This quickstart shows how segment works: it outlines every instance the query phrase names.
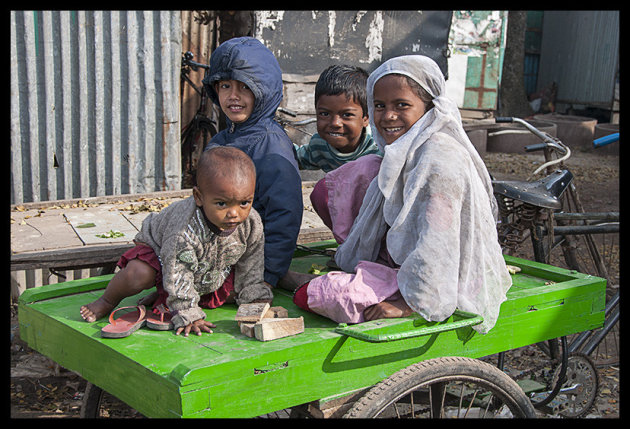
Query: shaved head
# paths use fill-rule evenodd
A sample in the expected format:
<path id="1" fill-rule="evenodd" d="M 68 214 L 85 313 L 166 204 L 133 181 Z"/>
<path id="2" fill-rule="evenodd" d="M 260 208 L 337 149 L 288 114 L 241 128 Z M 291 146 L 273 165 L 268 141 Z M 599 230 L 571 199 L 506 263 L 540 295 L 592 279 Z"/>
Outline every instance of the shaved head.
<path id="1" fill-rule="evenodd" d="M 215 146 L 203 152 L 198 162 L 196 179 L 198 187 L 203 189 L 208 182 L 223 181 L 227 180 L 231 183 L 241 186 L 246 186 L 256 182 L 256 172 L 255 167 L 250 157 L 241 150 L 233 147 L 223 146 Z"/>
<path id="2" fill-rule="evenodd" d="M 242 151 L 233 147 L 221 146 L 216 146 L 202 153 L 197 166 L 197 185 L 193 187 L 193 197 L 197 206 L 202 209 L 207 221 L 221 231 L 232 230 L 236 228 L 247 219 L 252 208 L 255 191 L 256 179 L 256 171 L 253 163 L 249 156 Z"/>

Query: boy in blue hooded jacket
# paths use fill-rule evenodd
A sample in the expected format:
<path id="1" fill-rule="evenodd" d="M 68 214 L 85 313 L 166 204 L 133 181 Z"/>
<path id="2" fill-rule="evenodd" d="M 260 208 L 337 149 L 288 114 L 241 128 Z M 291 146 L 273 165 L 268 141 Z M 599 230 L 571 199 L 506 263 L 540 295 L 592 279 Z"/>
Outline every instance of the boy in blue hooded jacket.
<path id="1" fill-rule="evenodd" d="M 264 252 L 265 268 L 264 281 L 274 288 L 287 271 L 294 252 L 302 220 L 303 206 L 301 180 L 292 142 L 282 127 L 273 119 L 283 96 L 282 73 L 274 54 L 258 40 L 251 37 L 237 37 L 224 42 L 211 55 L 209 72 L 203 83 L 210 97 L 226 115 L 227 128 L 214 136 L 205 149 L 218 145 L 227 145 L 237 147 L 249 155 L 256 167 L 256 186 L 253 206 L 260 215 L 264 226 L 265 241 Z"/>

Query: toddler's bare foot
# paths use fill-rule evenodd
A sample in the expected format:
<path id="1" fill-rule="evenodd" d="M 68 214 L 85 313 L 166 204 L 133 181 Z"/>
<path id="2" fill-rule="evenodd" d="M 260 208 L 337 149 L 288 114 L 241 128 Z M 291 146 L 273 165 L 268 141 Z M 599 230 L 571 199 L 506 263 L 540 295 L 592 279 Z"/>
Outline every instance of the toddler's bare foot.
<path id="1" fill-rule="evenodd" d="M 80 313 L 83 319 L 88 322 L 94 322 L 99 319 L 110 313 L 114 308 L 116 306 L 111 304 L 102 297 L 100 297 L 95 301 L 89 304 L 85 305 L 80 308 Z"/>

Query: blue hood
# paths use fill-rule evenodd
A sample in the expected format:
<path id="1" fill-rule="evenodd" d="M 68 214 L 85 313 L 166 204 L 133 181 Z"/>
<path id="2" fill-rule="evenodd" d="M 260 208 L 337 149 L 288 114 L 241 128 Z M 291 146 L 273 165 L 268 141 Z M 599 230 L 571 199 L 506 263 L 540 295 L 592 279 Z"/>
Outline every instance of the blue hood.
<path id="1" fill-rule="evenodd" d="M 214 88 L 214 83 L 220 80 L 237 80 L 246 84 L 251 90 L 255 98 L 254 108 L 250 117 L 243 123 L 238 125 L 239 130 L 244 130 L 264 118 L 274 119 L 276 110 L 282 101 L 283 95 L 282 71 L 273 53 L 258 40 L 251 37 L 241 37 L 231 39 L 223 43 L 212 53 L 210 61 L 210 72 L 203 82 L 208 94 L 215 104 L 219 105 L 218 96 Z M 232 127 L 231 121 L 226 117 L 228 128 Z"/>

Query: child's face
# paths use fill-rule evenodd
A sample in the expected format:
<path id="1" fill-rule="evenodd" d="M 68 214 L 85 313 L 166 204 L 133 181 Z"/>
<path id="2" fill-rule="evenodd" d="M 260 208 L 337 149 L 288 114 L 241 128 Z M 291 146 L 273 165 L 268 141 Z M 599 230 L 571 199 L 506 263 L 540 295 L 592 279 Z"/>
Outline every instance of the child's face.
<path id="1" fill-rule="evenodd" d="M 321 95 L 318 100 L 316 106 L 317 120 L 317 130 L 319 135 L 331 146 L 343 153 L 351 153 L 359 146 L 362 130 L 370 123 L 367 115 L 364 116 L 361 106 L 352 99 L 347 99 L 345 92 L 337 95 Z"/>
<path id="2" fill-rule="evenodd" d="M 213 180 L 205 180 L 197 186 L 193 187 L 193 194 L 197 206 L 201 207 L 209 221 L 222 231 L 235 228 L 247 218 L 251 210 L 255 188 L 255 180 L 231 180 L 227 178 L 216 178 Z"/>
<path id="3" fill-rule="evenodd" d="M 220 105 L 222 110 L 233 123 L 241 123 L 248 119 L 253 110 L 255 98 L 248 86 L 241 82 L 236 80 L 225 80 L 215 83 L 215 90 L 218 95 Z"/>
<path id="4" fill-rule="evenodd" d="M 426 112 L 426 106 L 424 102 L 409 85 L 404 76 L 394 75 L 386 75 L 381 78 L 375 83 L 373 93 L 374 97 L 374 122 L 378 132 L 384 139 L 387 145 L 388 145 L 407 132 Z"/>

